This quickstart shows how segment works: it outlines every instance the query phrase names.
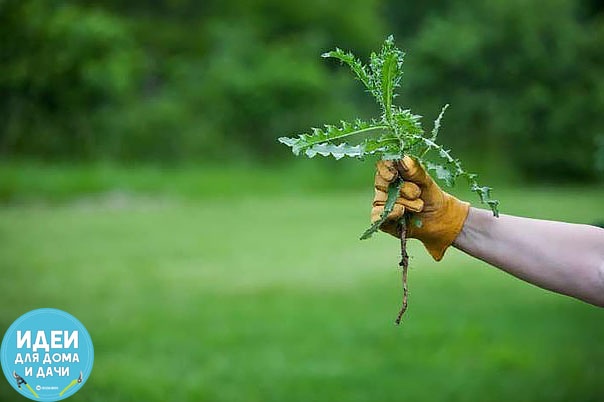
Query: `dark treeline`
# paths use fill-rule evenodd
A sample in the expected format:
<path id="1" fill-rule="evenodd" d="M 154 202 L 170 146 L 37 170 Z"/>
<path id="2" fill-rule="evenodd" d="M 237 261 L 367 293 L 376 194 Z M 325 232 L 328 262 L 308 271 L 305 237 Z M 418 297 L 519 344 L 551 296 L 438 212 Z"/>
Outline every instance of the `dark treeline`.
<path id="1" fill-rule="evenodd" d="M 5 158 L 39 158 L 49 160 L 98 160 L 178 162 L 223 160 L 229 158 L 270 161 L 289 155 L 274 139 L 323 122 L 374 114 L 372 103 L 345 69 L 319 58 L 322 52 L 338 46 L 366 56 L 380 45 L 386 35 L 393 32 L 399 46 L 407 51 L 406 77 L 399 102 L 426 116 L 427 128 L 444 103 L 451 103 L 441 139 L 461 152 L 507 160 L 528 178 L 593 180 L 596 144 L 604 129 L 604 7 L 597 0 L 459 0 L 408 2 L 389 0 L 307 0 L 303 2 L 275 0 L 234 1 L 156 0 L 151 2 L 106 0 L 93 2 L 8 0 L 0 2 L 0 117 L 0 154 Z"/>

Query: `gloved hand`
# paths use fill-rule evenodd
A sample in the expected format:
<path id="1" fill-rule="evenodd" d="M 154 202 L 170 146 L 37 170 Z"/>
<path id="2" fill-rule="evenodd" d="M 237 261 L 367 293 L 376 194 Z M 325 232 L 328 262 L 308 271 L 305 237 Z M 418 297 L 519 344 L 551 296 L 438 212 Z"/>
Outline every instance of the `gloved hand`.
<path id="1" fill-rule="evenodd" d="M 375 179 L 375 194 L 371 216 L 372 223 L 380 219 L 387 196 L 388 184 L 401 174 L 404 182 L 394 208 L 380 229 L 398 238 L 398 223 L 404 215 L 407 223 L 407 237 L 419 239 L 436 261 L 440 261 L 446 250 L 453 242 L 461 230 L 468 214 L 470 204 L 459 200 L 441 189 L 418 162 L 409 157 L 405 157 L 400 162 L 399 171 L 393 161 L 378 161 Z M 405 208 L 410 212 L 405 214 Z"/>

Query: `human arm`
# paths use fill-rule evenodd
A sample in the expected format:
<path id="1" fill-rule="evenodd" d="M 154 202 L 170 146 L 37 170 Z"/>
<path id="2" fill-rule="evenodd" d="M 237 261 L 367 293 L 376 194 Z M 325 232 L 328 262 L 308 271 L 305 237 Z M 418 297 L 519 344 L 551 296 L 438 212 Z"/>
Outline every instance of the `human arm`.
<path id="1" fill-rule="evenodd" d="M 404 180 L 416 184 L 420 191 L 421 209 L 417 211 L 394 211 L 380 229 L 397 237 L 396 224 L 403 216 L 407 221 L 407 236 L 421 240 L 431 254 L 438 262 L 451 244 L 463 251 L 521 279 L 540 287 L 577 298 L 595 305 L 604 307 L 604 229 L 589 226 L 503 215 L 497 218 L 487 211 L 474 208 L 441 190 L 418 162 L 406 157 L 398 170 L 392 162 L 379 162 L 376 177 L 376 192 L 372 212 L 372 220 L 376 221 L 384 207 L 379 201 L 385 197 L 380 190 L 399 173 Z"/>
<path id="2" fill-rule="evenodd" d="M 512 275 L 542 288 L 577 298 L 604 308 L 604 229 L 592 226 L 504 215 L 496 218 L 488 211 L 470 207 L 469 213 L 460 233 L 452 243 L 455 247 L 474 257 L 478 258 Z"/>

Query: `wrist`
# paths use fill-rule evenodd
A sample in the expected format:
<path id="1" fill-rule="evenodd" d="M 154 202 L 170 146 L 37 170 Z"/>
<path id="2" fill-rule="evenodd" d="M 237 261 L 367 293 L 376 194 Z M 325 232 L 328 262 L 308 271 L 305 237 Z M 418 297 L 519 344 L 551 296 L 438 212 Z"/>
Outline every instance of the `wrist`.
<path id="1" fill-rule="evenodd" d="M 468 215 L 458 235 L 453 242 L 453 246 L 461 250 L 466 251 L 471 248 L 488 234 L 486 229 L 489 225 L 489 223 L 493 217 L 489 211 L 472 207 L 468 210 Z"/>

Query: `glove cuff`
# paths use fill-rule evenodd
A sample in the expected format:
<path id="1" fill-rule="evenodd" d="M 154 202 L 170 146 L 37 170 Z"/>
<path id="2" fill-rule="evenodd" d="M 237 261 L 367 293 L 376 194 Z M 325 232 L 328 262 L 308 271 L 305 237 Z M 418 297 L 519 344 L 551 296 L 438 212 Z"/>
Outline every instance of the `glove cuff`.
<path id="1" fill-rule="evenodd" d="M 461 231 L 469 212 L 470 203 L 461 201 L 445 192 L 445 201 L 439 218 L 435 217 L 428 222 L 423 223 L 430 226 L 430 235 L 420 239 L 429 253 L 436 261 L 440 261 L 448 248 L 455 240 Z"/>

